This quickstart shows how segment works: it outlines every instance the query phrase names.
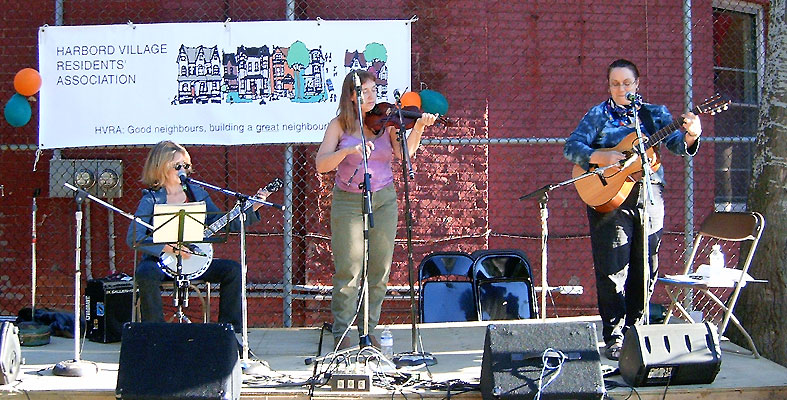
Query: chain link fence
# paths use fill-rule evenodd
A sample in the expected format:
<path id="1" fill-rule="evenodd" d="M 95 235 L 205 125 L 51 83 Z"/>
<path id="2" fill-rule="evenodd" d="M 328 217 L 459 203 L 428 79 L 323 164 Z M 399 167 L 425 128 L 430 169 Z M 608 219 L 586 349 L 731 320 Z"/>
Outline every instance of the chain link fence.
<path id="1" fill-rule="evenodd" d="M 677 272 L 696 224 L 714 210 L 745 211 L 765 54 L 764 35 L 768 1 L 677 1 L 613 3 L 581 1 L 540 2 L 394 1 L 383 7 L 366 2 L 309 0 L 271 1 L 187 0 L 175 1 L 40 0 L 7 4 L 0 30 L 0 94 L 7 99 L 13 94 L 12 80 L 18 69 L 37 66 L 37 28 L 44 25 L 94 25 L 103 24 L 283 20 L 418 19 L 412 26 L 412 86 L 438 90 L 449 99 L 451 125 L 428 128 L 414 163 L 415 177 L 409 184 L 409 202 L 413 217 L 411 246 L 406 239 L 405 195 L 400 172 L 396 182 L 401 213 L 394 263 L 381 323 L 409 323 L 410 315 L 408 250 L 416 265 L 430 252 L 512 248 L 522 249 L 530 258 L 537 287 L 545 267 L 549 287 L 583 286 L 582 295 L 549 291 L 548 317 L 595 314 L 596 297 L 585 207 L 570 184 L 550 191 L 544 214 L 536 200 L 518 200 L 538 188 L 568 180 L 572 165 L 562 157 L 563 142 L 589 108 L 607 98 L 606 65 L 621 56 L 637 63 L 642 73 L 641 92 L 645 101 L 667 105 L 673 116 L 717 92 L 733 102 L 729 110 L 714 117 L 703 115 L 703 137 L 698 156 L 689 162 L 667 154 L 663 159 L 667 173 L 665 233 L 660 253 L 662 273 Z M 33 102 L 33 120 L 21 129 L 0 123 L 0 314 L 11 315 L 30 305 L 34 279 L 37 307 L 72 309 L 74 302 L 76 205 L 59 187 L 84 168 L 95 175 L 95 193 L 123 211 L 134 212 L 142 188 L 141 171 L 149 146 L 81 148 L 37 151 L 37 108 Z M 286 186 L 268 200 L 286 205 L 286 211 L 261 208 L 262 221 L 249 227 L 247 239 L 249 322 L 251 327 L 314 326 L 330 320 L 331 261 L 329 218 L 333 174 L 317 174 L 313 163 L 318 144 L 295 143 L 282 145 L 188 146 L 198 179 L 250 194 L 278 176 Z M 92 201 L 85 204 L 81 248 L 83 280 L 121 272 L 133 275 L 134 253 L 124 242 L 129 220 Z M 239 259 L 239 237 L 234 235 L 214 249 L 219 257 Z M 220 208 L 229 209 L 235 200 L 215 192 L 211 196 Z M 549 234 L 547 257 L 542 257 L 543 214 Z M 654 302 L 667 303 L 666 294 L 658 287 Z M 117 186 L 104 172 L 109 169 L 117 172 Z M 193 306 L 188 315 L 198 319 L 199 308 Z"/>

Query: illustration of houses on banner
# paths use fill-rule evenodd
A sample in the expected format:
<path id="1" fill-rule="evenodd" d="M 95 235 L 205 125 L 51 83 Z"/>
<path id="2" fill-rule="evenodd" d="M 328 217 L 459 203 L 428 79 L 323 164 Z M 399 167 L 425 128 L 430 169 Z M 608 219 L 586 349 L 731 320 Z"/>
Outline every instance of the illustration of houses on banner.
<path id="1" fill-rule="evenodd" d="M 387 51 L 384 45 L 379 43 L 368 43 L 363 52 L 356 51 L 345 51 L 344 64 L 347 72 L 357 69 L 362 69 L 372 74 L 376 77 L 377 93 L 378 98 L 386 98 L 388 94 L 388 80 Z"/>
<path id="2" fill-rule="evenodd" d="M 178 57 L 178 93 L 173 104 L 214 103 L 242 103 L 257 102 L 261 104 L 282 99 L 288 99 L 293 102 L 306 103 L 325 101 L 330 98 L 325 75 L 327 57 L 320 48 L 310 50 L 301 41 L 296 41 L 290 47 L 268 46 L 253 47 L 239 46 L 234 53 L 224 53 L 220 55 L 216 46 L 210 47 L 202 46 L 190 47 L 181 45 Z"/>
<path id="3" fill-rule="evenodd" d="M 287 54 L 289 49 L 287 48 L 275 46 L 271 56 L 271 70 L 272 92 L 271 100 L 275 100 L 281 98 L 290 98 L 293 94 L 294 81 L 293 74 L 293 70 L 287 63 Z"/>
<path id="4" fill-rule="evenodd" d="M 178 67 L 178 92 L 176 98 L 178 104 L 207 103 L 221 103 L 221 88 L 223 77 L 221 72 L 222 65 L 217 46 L 209 47 L 204 46 L 190 47 L 180 45 L 177 61 Z"/>

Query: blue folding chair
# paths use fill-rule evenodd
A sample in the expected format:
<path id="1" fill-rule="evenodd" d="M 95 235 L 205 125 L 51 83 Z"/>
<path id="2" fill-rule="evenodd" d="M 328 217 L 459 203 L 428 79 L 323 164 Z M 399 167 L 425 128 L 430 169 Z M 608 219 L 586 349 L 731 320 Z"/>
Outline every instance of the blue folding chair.
<path id="1" fill-rule="evenodd" d="M 522 251 L 514 249 L 493 250 L 479 250 L 470 255 L 474 259 L 473 274 L 475 285 L 475 294 L 480 320 L 507 320 L 536 318 L 536 300 L 531 267 L 528 259 Z"/>
<path id="2" fill-rule="evenodd" d="M 435 252 L 425 257 L 419 265 L 419 281 L 420 293 L 419 297 L 422 322 L 474 321 L 478 319 L 472 276 L 473 259 L 465 252 Z"/>

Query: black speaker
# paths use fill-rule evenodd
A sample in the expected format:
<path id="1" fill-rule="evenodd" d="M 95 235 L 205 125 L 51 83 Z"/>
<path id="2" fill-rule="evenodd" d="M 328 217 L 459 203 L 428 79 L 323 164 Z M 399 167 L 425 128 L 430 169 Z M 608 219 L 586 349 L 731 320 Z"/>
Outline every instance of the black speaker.
<path id="1" fill-rule="evenodd" d="M 8 321 L 4 321 L 0 326 L 0 385 L 5 385 L 16 381 L 21 366 L 22 360 L 21 347 L 18 332 L 18 328 L 12 323 Z"/>
<path id="2" fill-rule="evenodd" d="M 631 386 L 656 386 L 690 384 L 708 384 L 713 382 L 721 367 L 721 353 L 718 333 L 715 326 L 707 322 L 706 323 L 633 326 L 626 332 L 619 361 L 619 369 L 624 380 Z"/>
<path id="3" fill-rule="evenodd" d="M 151 323 L 126 323 L 123 328 L 116 393 L 118 399 L 240 399 L 241 371 L 237 341 L 231 324 L 209 324 Z"/>
<path id="4" fill-rule="evenodd" d="M 92 341 L 104 343 L 116 342 L 120 341 L 123 324 L 131 321 L 133 305 L 133 282 L 101 279 L 88 280 L 85 291 L 86 327 L 86 337 Z"/>
<path id="5" fill-rule="evenodd" d="M 482 361 L 480 387 L 483 399 L 533 399 L 538 392 L 540 377 L 544 374 L 541 384 L 541 399 L 600 399 L 605 395 L 595 325 L 589 322 L 569 322 L 562 323 L 516 324 L 494 324 L 487 327 Z M 546 369 L 543 361 L 546 354 Z"/>

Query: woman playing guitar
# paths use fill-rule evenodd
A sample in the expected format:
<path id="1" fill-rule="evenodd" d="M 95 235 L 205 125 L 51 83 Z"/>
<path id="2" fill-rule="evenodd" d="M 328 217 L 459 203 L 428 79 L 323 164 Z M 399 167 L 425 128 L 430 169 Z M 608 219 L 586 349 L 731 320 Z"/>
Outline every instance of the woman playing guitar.
<path id="1" fill-rule="evenodd" d="M 645 263 L 642 246 L 642 220 L 638 206 L 639 191 L 643 189 L 639 174 L 630 175 L 625 171 L 620 171 L 616 176 L 603 179 L 599 176 L 590 176 L 577 182 L 577 188 L 582 194 L 579 182 L 586 181 L 599 186 L 598 195 L 608 187 L 616 187 L 610 180 L 620 178 L 620 186 L 631 191 L 620 195 L 615 188 L 610 198 L 594 203 L 583 197 L 589 205 L 587 209 L 596 281 L 598 306 L 603 326 L 603 338 L 606 344 L 605 354 L 608 359 L 618 360 L 624 332 L 643 318 L 646 289 L 648 298 L 653 285 L 644 286 Z M 641 172 L 640 161 L 629 163 L 631 145 L 630 141 L 635 131 L 631 98 L 636 98 L 639 85 L 639 71 L 632 62 L 621 59 L 612 63 L 607 70 L 607 85 L 611 97 L 588 111 L 568 139 L 564 147 L 564 156 L 585 171 L 622 162 Z M 658 164 L 651 164 L 654 171 L 651 175 L 652 198 L 647 208 L 649 223 L 648 239 L 649 271 L 651 280 L 655 279 L 657 271 L 657 251 L 662 234 L 664 207 L 662 195 L 664 182 L 664 169 Z M 671 152 L 681 156 L 692 156 L 696 154 L 702 129 L 699 118 L 691 112 L 682 115 L 685 134 L 673 127 L 664 138 L 664 143 Z M 642 103 L 638 109 L 641 131 L 648 138 L 673 123 L 669 112 L 665 106 Z"/>

